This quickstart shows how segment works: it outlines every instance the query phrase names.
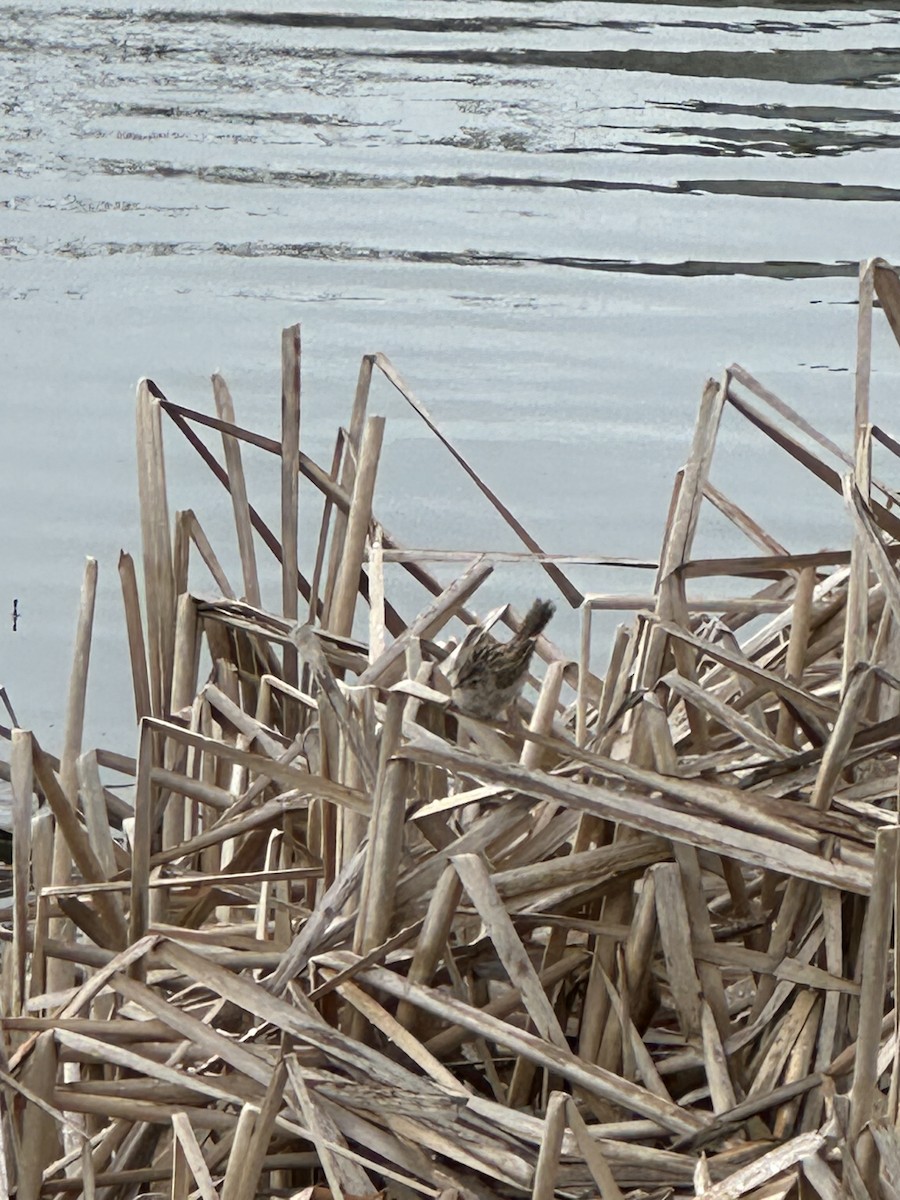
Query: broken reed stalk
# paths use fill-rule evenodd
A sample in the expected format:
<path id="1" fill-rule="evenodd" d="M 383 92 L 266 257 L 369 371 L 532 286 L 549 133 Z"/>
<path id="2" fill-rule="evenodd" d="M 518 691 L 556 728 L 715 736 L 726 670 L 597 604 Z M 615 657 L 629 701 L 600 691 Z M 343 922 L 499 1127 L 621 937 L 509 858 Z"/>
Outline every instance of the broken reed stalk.
<path id="1" fill-rule="evenodd" d="M 360 571 L 362 564 L 367 533 L 372 519 L 372 503 L 378 464 L 384 432 L 384 418 L 371 416 L 366 421 L 362 437 L 346 529 L 328 625 L 330 631 L 341 636 L 349 636 L 352 631 Z"/>
<path id="2" fill-rule="evenodd" d="M 825 1199 L 890 1195 L 900 1156 L 894 1121 L 900 1089 L 895 998 L 898 857 L 896 756 L 900 743 L 892 630 L 900 621 L 898 521 L 871 493 L 888 487 L 870 472 L 870 445 L 900 445 L 870 423 L 867 404 L 873 293 L 900 338 L 900 282 L 881 259 L 863 265 L 857 381 L 856 462 L 738 365 L 705 388 L 689 460 L 677 478 L 653 593 L 584 598 L 454 449 L 384 355 L 364 357 L 348 429 L 326 471 L 300 452 L 300 328 L 283 332 L 281 443 L 238 427 L 224 380 L 215 378 L 217 418 L 172 406 L 145 380 L 138 393 L 139 480 L 144 572 L 143 621 L 132 560 L 119 560 L 140 735 L 136 759 L 81 748 L 95 566 L 87 570 L 61 764 L 20 729 L 9 731 L 13 815 L 12 918 L 2 996 L 7 1069 L 0 1084 L 0 1172 L 24 1197 L 81 1191 L 121 1200 L 159 1180 L 175 1195 L 235 1200 L 322 1184 L 334 1195 L 548 1196 L 593 1190 L 608 1198 L 666 1190 L 718 1200 L 805 1190 Z M 378 524 L 372 501 L 385 422 L 367 411 L 373 366 L 379 367 L 583 613 L 577 675 L 546 637 L 538 647 L 550 667 L 515 719 L 492 726 L 454 712 L 437 640 L 453 617 L 470 626 L 468 603 L 501 556 L 457 555 L 463 574 L 444 588 L 425 569 L 438 553 L 407 551 Z M 830 489 L 843 487 L 854 547 L 795 556 L 713 483 L 717 427 L 741 415 Z M 159 417 L 162 406 L 232 495 L 246 600 L 236 601 L 214 549 L 189 509 L 170 533 Z M 239 443 L 279 457 L 280 540 L 249 503 Z M 753 550 L 735 558 L 692 560 L 690 550 L 708 500 Z M 634 607 L 634 622 L 617 630 L 603 681 L 592 674 L 593 607 Z M 759 592 L 706 605 L 690 590 L 724 574 L 761 579 Z M 280 564 L 281 611 L 261 607 L 255 534 Z M 393 560 L 422 588 L 418 614 L 403 622 L 391 602 Z M 299 529 L 318 529 L 311 588 L 297 567 Z M 200 599 L 190 588 L 196 556 L 223 596 Z M 221 432 L 225 466 L 195 437 L 190 421 Z M 353 640 L 358 594 L 371 602 L 368 638 Z M 111 774 L 132 782 L 132 800 L 106 783 Z M 311 619 L 296 624 L 302 596 Z"/>
<path id="3" fill-rule="evenodd" d="M 60 782 L 71 803 L 75 804 L 77 795 L 76 760 L 81 751 L 84 722 L 84 717 L 97 582 L 97 561 L 89 557 L 85 563 L 75 642 L 73 665 L 71 673 L 60 772 Z"/>
<path id="4" fill-rule="evenodd" d="M 255 550 L 246 484 L 239 441 L 234 437 L 223 432 L 222 439 L 228 477 L 231 482 L 231 491 L 246 600 L 257 608 L 261 607 L 261 601 Z M 235 424 L 234 404 L 229 390 L 223 378 L 215 373 L 212 377 L 213 390 L 217 413 L 221 420 Z"/>
<path id="5" fill-rule="evenodd" d="M 97 580 L 97 561 L 88 557 L 84 569 L 72 669 L 71 673 L 59 777 L 59 784 L 66 803 L 74 808 L 77 802 L 76 762 L 81 746 Z M 52 886 L 62 886 L 69 880 L 72 863 L 71 848 L 57 830 L 53 849 Z M 73 974 L 68 966 L 55 960 L 50 966 L 49 985 L 52 990 L 61 990 L 69 984 Z M 49 930 L 50 936 L 64 939 L 70 936 L 71 926 L 65 917 L 52 921 Z"/>
<path id="6" fill-rule="evenodd" d="M 135 707 L 136 721 L 151 714 L 150 686 L 137 580 L 132 556 L 122 551 L 119 558 L 119 572 L 124 604 L 126 628 L 128 639 Z"/>
<path id="7" fill-rule="evenodd" d="M 296 620 L 298 613 L 298 536 L 299 458 L 301 410 L 301 351 L 300 326 L 296 325 L 282 332 L 281 464 L 282 612 L 285 618 Z M 296 686 L 298 682 L 296 653 L 292 647 L 284 647 L 284 679 L 289 685 Z"/>
<path id="8" fill-rule="evenodd" d="M 174 644 L 174 575 L 159 403 L 147 379 L 138 384 L 137 405 L 137 457 L 144 572 L 145 605 L 151 690 L 151 711 L 158 716 L 168 709 Z"/>

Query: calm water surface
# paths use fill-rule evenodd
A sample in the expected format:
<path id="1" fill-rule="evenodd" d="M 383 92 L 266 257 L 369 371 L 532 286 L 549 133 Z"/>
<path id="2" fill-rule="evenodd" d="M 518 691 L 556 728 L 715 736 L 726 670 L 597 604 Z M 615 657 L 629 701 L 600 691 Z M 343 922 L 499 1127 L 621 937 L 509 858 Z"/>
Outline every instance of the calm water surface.
<path id="1" fill-rule="evenodd" d="M 47 3 L 3 4 L 0 26 L 0 217 L 0 503 L 0 612 L 19 600 L 19 631 L 0 623 L 0 672 L 21 722 L 58 747 L 83 557 L 100 558 L 100 586 L 89 709 L 90 740 L 128 750 L 133 743 L 116 563 L 120 547 L 139 553 L 133 442 L 133 384 L 146 373 L 174 400 L 209 410 L 211 371 L 227 376 L 241 422 L 274 434 L 279 416 L 279 329 L 299 319 L 304 327 L 304 449 L 327 462 L 337 424 L 347 418 L 361 354 L 386 352 L 484 477 L 550 551 L 655 555 L 674 472 L 684 459 L 703 379 L 737 360 L 844 445 L 851 425 L 856 260 L 874 253 L 900 260 L 896 202 L 900 195 L 900 5 L 626 3 L 474 0 L 277 5 Z M 387 527 L 410 546 L 516 548 L 512 536 L 396 395 L 380 384 L 373 405 L 389 418 L 377 509 Z M 847 541 L 842 507 L 766 451 L 758 435 L 727 417 L 712 479 L 793 550 Z M 170 428 L 167 444 L 174 507 L 193 506 L 235 579 L 239 578 L 228 501 Z M 890 429 L 898 351 L 882 336 L 876 343 L 875 415 Z M 481 604 L 549 589 L 539 570 L 499 568 Z M 648 578 L 575 567 L 571 575 L 584 590 L 642 590 Z M 249 455 L 252 495 L 266 514 L 277 510 L 278 477 Z M 744 551 L 742 542 L 712 518 L 702 526 L 698 550 Z M 319 513 L 306 507 L 302 551 L 308 554 Z M 559 617 L 557 637 L 574 650 L 574 620 Z M 277 574 L 265 565 L 269 601 L 278 602 Z"/>

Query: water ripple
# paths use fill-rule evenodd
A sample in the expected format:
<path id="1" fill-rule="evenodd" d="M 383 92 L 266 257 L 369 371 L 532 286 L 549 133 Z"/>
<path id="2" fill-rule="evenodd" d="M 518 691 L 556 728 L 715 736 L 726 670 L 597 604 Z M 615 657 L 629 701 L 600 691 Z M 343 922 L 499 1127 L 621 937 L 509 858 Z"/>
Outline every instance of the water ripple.
<path id="1" fill-rule="evenodd" d="M 654 262 L 558 255 L 517 254 L 470 249 L 455 251 L 403 248 L 387 248 L 338 243 L 197 242 L 179 241 L 90 242 L 79 240 L 41 247 L 41 252 L 72 259 L 123 256 L 136 256 L 148 258 L 215 255 L 244 259 L 286 258 L 356 262 L 392 262 L 440 264 L 467 267 L 550 267 L 599 272 L 688 278 L 742 275 L 786 280 L 844 278 L 855 277 L 859 268 L 856 262 L 808 262 L 791 260 Z M 29 257 L 36 253 L 35 248 L 13 240 L 7 243 L 7 254 Z"/>
<path id="2" fill-rule="evenodd" d="M 465 64 L 482 67 L 540 67 L 546 69 L 639 72 L 662 75 L 689 76 L 694 78 L 749 79 L 789 83 L 882 88 L 894 85 L 900 72 L 900 50 L 891 48 L 818 50 L 716 51 L 672 51 L 641 49 L 607 50 L 558 50 L 527 47 L 500 49 L 458 47 L 454 49 L 355 50 L 360 57 L 394 58 L 417 62 Z"/>

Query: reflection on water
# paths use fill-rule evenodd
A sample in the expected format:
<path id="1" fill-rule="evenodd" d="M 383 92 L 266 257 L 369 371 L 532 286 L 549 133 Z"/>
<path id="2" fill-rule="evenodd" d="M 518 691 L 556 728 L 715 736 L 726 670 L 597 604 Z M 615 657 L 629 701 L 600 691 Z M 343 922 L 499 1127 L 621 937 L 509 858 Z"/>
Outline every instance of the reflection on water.
<path id="1" fill-rule="evenodd" d="M 844 278 L 857 276 L 858 263 L 815 263 L 796 261 L 709 261 L 659 262 L 582 258 L 571 256 L 530 256 L 481 252 L 474 250 L 459 252 L 401 249 L 383 250 L 358 245 L 313 243 L 267 244 L 262 241 L 236 244 L 214 243 L 205 246 L 184 242 L 133 242 L 87 243 L 79 241 L 56 245 L 53 252 L 61 257 L 74 259 L 98 256 L 133 255 L 160 258 L 179 256 L 193 257 L 202 253 L 246 259 L 285 258 L 329 261 L 422 263 L 490 267 L 528 266 L 563 267 L 591 271 L 693 278 L 698 276 L 747 275 L 779 279 Z"/>
<path id="2" fill-rule="evenodd" d="M 854 279 L 861 256 L 900 257 L 889 205 L 898 198 L 900 2 L 859 9 L 834 3 L 599 3 L 594 0 L 419 0 L 418 4 L 309 1 L 287 12 L 266 1 L 228 11 L 207 0 L 153 8 L 35 0 L 5 10 L 0 39 L 2 265 L 0 299 L 7 406 L 0 473 L 5 510 L 0 558 L 30 622 L 0 640 L 0 682 L 24 688 L 35 713 L 48 712 L 64 678 L 82 556 L 114 553 L 137 549 L 130 416 L 134 378 L 146 371 L 177 399 L 203 407 L 210 370 L 223 369 L 247 424 L 273 429 L 279 327 L 303 319 L 306 372 L 303 435 L 307 450 L 328 459 L 336 421 L 345 419 L 361 352 L 385 349 L 523 522 L 552 550 L 653 555 L 704 377 L 739 358 L 841 440 L 853 421 L 847 373 L 854 356 Z M 389 419 L 380 512 L 409 544 L 501 545 L 505 536 L 410 419 L 379 397 Z M 843 537 L 841 506 L 784 502 L 778 481 L 761 480 L 751 438 L 740 428 L 724 428 L 719 456 L 730 493 L 793 550 Z M 110 591 L 95 654 L 119 655 L 117 600 Z M 232 533 L 216 526 L 221 502 L 210 484 L 205 517 L 227 560 Z M 485 605 L 530 585 L 499 571 Z M 579 587 L 609 591 L 621 581 L 584 571 Z M 99 721 L 119 721 L 101 699 Z M 716 549 L 727 535 L 707 530 Z"/>
<path id="3" fill-rule="evenodd" d="M 708 78 L 763 80 L 793 83 L 880 87 L 892 86 L 900 66 L 900 51 L 883 49 L 826 51 L 730 51 L 726 52 L 692 51 L 673 52 L 647 49 L 616 50 L 544 50 L 535 48 L 502 50 L 474 50 L 460 48 L 455 50 L 436 49 L 392 51 L 389 56 L 419 62 L 555 68 L 603 71 L 619 71 Z M 730 32 L 765 32 L 761 28 L 744 29 L 728 26 Z M 378 55 L 377 51 L 362 51 L 363 56 Z"/>
<path id="4" fill-rule="evenodd" d="M 893 86 L 900 71 L 900 49 L 886 47 L 900 18 L 894 4 L 859 13 L 834 4 L 768 4 L 755 7 L 544 2 L 508 12 L 495 3 L 428 3 L 408 12 L 331 12 L 317 4 L 302 12 L 151 9 L 138 15 L 121 8 L 25 6 L 8 13 L 1 52 L 8 84 L 3 165 L 20 213 L 50 195 L 68 211 L 168 213 L 154 184 L 177 180 L 186 213 L 219 213 L 219 227 L 247 209 L 261 216 L 290 201 L 297 189 L 317 189 L 326 199 L 304 198 L 316 225 L 326 204 L 335 214 L 328 237 L 294 237 L 277 246 L 271 236 L 164 239 L 148 226 L 143 243 L 122 236 L 124 252 L 145 245 L 148 254 L 297 255 L 486 266 L 501 263 L 659 271 L 661 262 L 694 278 L 706 262 L 712 275 L 750 261 L 746 253 L 709 254 L 698 237 L 680 253 L 645 229 L 628 239 L 628 253 L 586 253 L 590 216 L 580 213 L 577 238 L 557 192 L 596 194 L 606 231 L 626 223 L 630 191 L 656 196 L 657 227 L 667 223 L 667 195 L 681 206 L 683 195 L 745 198 L 750 204 L 739 220 L 764 228 L 763 200 L 874 202 L 897 199 L 889 172 L 900 135 L 896 108 L 860 102 L 861 93 Z M 339 203 L 361 190 L 398 193 L 379 202 L 386 247 L 352 236 Z M 73 254 L 73 231 L 57 221 L 53 237 L 36 240 L 28 221 L 13 220 L 6 253 Z M 415 240 L 409 216 L 424 188 L 443 195 L 431 243 Z M 535 237 L 511 238 L 510 203 L 531 216 L 534 197 L 543 196 Z M 760 255 L 760 272 L 796 279 L 795 255 Z M 479 197 L 477 246 L 468 235 L 472 201 L 455 198 L 461 189 Z M 823 272 L 852 258 L 820 242 Z M 110 238 L 84 238 L 77 253 L 109 254 Z M 711 242 L 727 206 L 703 215 Z M 689 164 L 700 157 L 710 165 L 711 176 L 699 179 Z M 786 168 L 784 161 L 809 160 L 809 169 Z M 817 264 L 803 255 L 808 278 Z"/>

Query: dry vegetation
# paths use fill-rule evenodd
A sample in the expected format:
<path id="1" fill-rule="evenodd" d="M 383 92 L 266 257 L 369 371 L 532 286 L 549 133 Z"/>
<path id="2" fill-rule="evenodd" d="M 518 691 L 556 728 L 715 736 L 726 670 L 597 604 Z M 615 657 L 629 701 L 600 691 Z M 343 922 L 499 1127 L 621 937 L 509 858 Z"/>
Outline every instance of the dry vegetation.
<path id="1" fill-rule="evenodd" d="M 97 564 L 86 568 L 62 759 L 55 761 L 28 731 L 4 728 L 14 800 L 13 919 L 3 932 L 0 1186 L 20 1198 L 167 1195 L 246 1200 L 258 1195 L 390 1196 L 643 1196 L 892 1198 L 900 1187 L 894 930 L 898 873 L 897 778 L 900 519 L 891 511 L 896 495 L 870 475 L 872 439 L 900 454 L 900 445 L 868 421 L 873 294 L 900 338 L 900 281 L 880 259 L 861 268 L 854 461 L 737 366 L 705 387 L 688 462 L 677 478 L 652 596 L 584 597 L 452 448 L 382 355 L 364 357 L 351 417 L 326 470 L 300 452 L 299 330 L 284 331 L 281 441 L 239 428 L 224 380 L 214 377 L 216 418 L 176 406 L 145 380 L 137 404 L 144 593 L 129 555 L 119 561 L 140 733 L 136 758 L 81 747 Z M 539 692 L 526 692 L 517 721 L 490 726 L 454 712 L 439 665 L 493 562 L 471 555 L 450 587 L 439 587 L 426 567 L 438 554 L 404 550 L 379 526 L 371 507 L 384 423 L 366 411 L 372 370 L 382 371 L 460 462 L 550 576 L 547 591 L 582 608 L 581 661 L 570 662 L 542 636 Z M 792 556 L 710 484 L 710 467 L 723 408 L 731 405 L 847 502 L 852 548 Z M 162 444 L 164 418 L 186 437 L 232 496 L 243 578 L 233 589 L 193 512 L 168 515 Z M 249 502 L 240 455 L 248 443 L 270 453 L 280 471 L 281 529 L 273 532 Z M 713 503 L 749 540 L 747 557 L 697 561 L 690 553 L 702 504 Z M 635 620 L 617 632 L 604 679 L 592 674 L 591 611 L 631 604 Z M 687 594 L 695 579 L 755 579 L 761 591 L 717 604 L 715 619 Z M 428 598 L 408 625 L 385 594 L 402 566 Z M 262 610 L 256 553 L 273 553 L 283 567 L 280 611 Z M 299 534 L 319 545 L 310 579 L 297 571 Z M 191 593 L 188 570 L 213 579 L 219 599 Z M 222 463 L 196 433 L 198 424 L 222 434 Z M 368 604 L 368 638 L 353 633 L 361 595 Z"/>

